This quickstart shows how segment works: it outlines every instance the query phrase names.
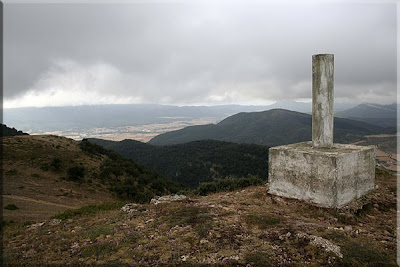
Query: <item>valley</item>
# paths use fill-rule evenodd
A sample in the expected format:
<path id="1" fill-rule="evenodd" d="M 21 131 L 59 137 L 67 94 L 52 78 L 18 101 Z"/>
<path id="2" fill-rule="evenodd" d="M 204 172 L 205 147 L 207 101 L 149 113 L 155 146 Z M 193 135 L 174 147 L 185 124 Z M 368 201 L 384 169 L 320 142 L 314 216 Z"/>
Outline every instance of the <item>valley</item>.
<path id="1" fill-rule="evenodd" d="M 63 136 L 69 138 L 76 140 L 81 140 L 85 138 L 97 138 L 115 141 L 121 141 L 125 139 L 131 139 L 143 142 L 147 142 L 157 135 L 167 132 L 182 129 L 188 126 L 209 124 L 218 122 L 221 119 L 213 117 L 209 118 L 204 118 L 193 119 L 189 118 L 173 118 L 178 120 L 177 121 L 139 125 L 125 126 L 105 128 L 106 127 L 82 129 L 78 130 L 76 129 L 72 129 L 53 131 L 38 131 L 29 133 L 32 135 L 37 135 L 46 134 Z"/>

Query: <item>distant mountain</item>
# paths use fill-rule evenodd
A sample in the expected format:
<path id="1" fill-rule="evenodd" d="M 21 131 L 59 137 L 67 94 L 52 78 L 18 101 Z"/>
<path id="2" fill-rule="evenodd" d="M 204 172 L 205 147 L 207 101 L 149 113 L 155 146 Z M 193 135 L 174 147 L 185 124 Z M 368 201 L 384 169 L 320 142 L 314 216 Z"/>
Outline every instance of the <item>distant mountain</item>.
<path id="1" fill-rule="evenodd" d="M 107 128 L 114 127 L 139 125 L 159 123 L 163 123 L 209 117 L 221 119 L 239 112 L 245 112 L 265 110 L 265 106 L 220 105 L 218 106 L 178 106 L 147 104 L 116 104 L 114 105 L 92 105 L 78 106 L 17 108 L 3 109 L 4 121 L 8 124 L 13 125 L 26 132 L 64 131 L 65 130 L 75 129 L 80 130 L 103 127 Z"/>
<path id="2" fill-rule="evenodd" d="M 186 121 L 203 118 L 214 118 L 218 121 L 240 112 L 253 112 L 279 108 L 302 112 L 311 112 L 311 103 L 305 103 L 286 100 L 280 101 L 268 106 L 242 105 L 191 106 L 182 106 L 147 104 L 120 104 L 98 105 L 69 106 L 53 107 L 41 107 L 13 108 L 3 109 L 3 119 L 5 124 L 12 125 L 25 132 L 30 133 L 40 133 L 60 131 L 78 131 L 82 133 L 89 129 L 98 128 L 108 128 L 172 122 L 177 121 Z"/>
<path id="3" fill-rule="evenodd" d="M 187 127 L 183 129 L 162 134 L 155 137 L 149 141 L 150 144 L 159 145 L 169 145 L 189 142 L 199 140 L 209 139 L 240 143 L 250 143 L 270 146 L 274 146 L 311 140 L 312 136 L 311 128 L 312 120 L 311 115 L 282 109 L 275 109 L 261 112 L 239 113 L 223 120 L 217 124 L 212 124 Z M 364 135 L 373 134 L 395 132 L 395 129 L 388 129 L 358 121 L 341 118 L 335 118 L 334 123 L 334 136 L 335 142 L 352 142 L 362 139 Z"/>
<path id="4" fill-rule="evenodd" d="M 0 136 L 9 136 L 24 135 L 28 135 L 28 134 L 14 128 L 7 127 L 5 124 L 0 124 L 1 125 L 1 129 Z"/>
<path id="5" fill-rule="evenodd" d="M 312 111 L 312 102 L 308 102 L 304 103 L 305 102 L 299 102 L 291 100 L 283 100 L 281 101 L 277 101 L 276 103 L 266 106 L 265 110 L 276 109 L 283 109 L 300 112 L 305 113 L 311 113 Z M 334 110 L 338 111 L 341 110 L 348 109 L 353 107 L 357 105 L 353 103 L 345 103 L 335 102 L 334 105 Z"/>
<path id="6" fill-rule="evenodd" d="M 289 100 L 284 100 L 282 101 L 278 101 L 275 103 L 267 106 L 265 110 L 276 109 L 283 109 L 300 112 L 306 113 L 310 113 L 312 110 L 312 103 L 310 102 L 306 103 Z"/>
<path id="7" fill-rule="evenodd" d="M 364 103 L 350 109 L 349 109 L 334 113 L 336 117 L 345 118 L 361 121 L 373 124 L 383 127 L 396 127 L 397 123 L 397 104 L 395 103 L 388 105 L 384 105 Z"/>
<path id="8" fill-rule="evenodd" d="M 258 176 L 263 179 L 267 179 L 268 173 L 268 147 L 264 146 L 245 144 L 240 144 L 211 140 L 196 141 L 184 144 L 169 146 L 156 146 L 132 140 L 126 140 L 118 142 L 99 139 L 87 139 L 91 142 L 104 147 L 104 148 L 113 150 L 118 153 L 160 173 L 173 180 L 193 188 L 199 185 L 199 183 L 227 177 L 246 177 L 250 175 Z"/>

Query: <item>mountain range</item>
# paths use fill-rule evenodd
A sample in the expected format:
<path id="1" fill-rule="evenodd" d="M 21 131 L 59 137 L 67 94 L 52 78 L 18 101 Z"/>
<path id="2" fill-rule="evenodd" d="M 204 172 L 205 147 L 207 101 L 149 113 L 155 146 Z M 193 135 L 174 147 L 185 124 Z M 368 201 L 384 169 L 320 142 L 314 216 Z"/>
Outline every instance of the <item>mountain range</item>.
<path id="1" fill-rule="evenodd" d="M 30 132 L 62 131 L 72 129 L 80 130 L 105 127 L 105 128 L 141 125 L 159 123 L 163 123 L 209 117 L 219 118 L 221 119 L 239 112 L 246 111 L 258 111 L 265 110 L 265 106 L 251 106 L 231 105 L 209 106 L 176 106 L 149 104 L 111 104 L 109 105 L 96 105 L 74 106 L 50 107 L 33 107 L 4 109 L 4 121 L 8 124 L 29 133 Z"/>
<path id="2" fill-rule="evenodd" d="M 150 104 L 120 104 L 98 105 L 69 106 L 51 107 L 38 107 L 8 108 L 3 110 L 4 116 L 4 122 L 28 133 L 39 133 L 70 130 L 78 130 L 82 131 L 92 128 L 107 128 L 129 126 L 152 124 L 157 123 L 168 123 L 176 121 L 189 120 L 203 118 L 214 118 L 220 120 L 240 112 L 249 112 L 262 111 L 276 108 L 280 108 L 302 112 L 311 112 L 311 103 L 307 103 L 285 100 L 269 105 L 261 105 L 257 106 L 249 105 L 227 105 L 205 106 L 181 106 Z M 335 103 L 335 110 L 341 110 L 355 106 L 350 104 Z"/>
<path id="3" fill-rule="evenodd" d="M 270 146 L 275 146 L 311 140 L 312 132 L 311 133 L 312 116 L 308 114 L 281 109 L 275 109 L 259 112 L 239 113 L 229 117 L 216 124 L 212 124 L 186 127 L 180 130 L 168 132 L 157 136 L 150 140 L 149 143 L 155 145 L 170 145 L 208 139 L 239 143 L 249 143 Z M 395 133 L 397 129 L 391 128 L 386 128 L 359 121 L 341 118 L 334 118 L 334 141 L 344 143 L 354 142 L 363 139 L 364 135 L 378 134 L 383 133 Z"/>

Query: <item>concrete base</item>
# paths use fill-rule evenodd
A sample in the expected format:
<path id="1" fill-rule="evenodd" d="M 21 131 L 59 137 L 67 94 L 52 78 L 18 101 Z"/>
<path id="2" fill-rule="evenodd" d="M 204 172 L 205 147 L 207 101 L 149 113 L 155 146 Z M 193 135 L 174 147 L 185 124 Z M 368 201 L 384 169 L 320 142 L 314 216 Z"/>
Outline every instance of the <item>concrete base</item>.
<path id="1" fill-rule="evenodd" d="M 375 146 L 361 146 L 342 144 L 334 144 L 332 148 L 322 149 L 314 149 L 311 142 L 303 142 L 284 146 L 272 147 L 269 151 L 269 193 L 280 196 L 303 200 L 324 207 L 341 207 L 362 196 L 374 189 L 375 185 Z"/>

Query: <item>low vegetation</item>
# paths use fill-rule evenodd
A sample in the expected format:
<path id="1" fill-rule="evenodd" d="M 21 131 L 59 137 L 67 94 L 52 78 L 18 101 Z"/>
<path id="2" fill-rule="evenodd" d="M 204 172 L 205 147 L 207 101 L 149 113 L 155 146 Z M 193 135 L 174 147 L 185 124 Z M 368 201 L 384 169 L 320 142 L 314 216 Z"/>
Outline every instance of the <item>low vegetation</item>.
<path id="1" fill-rule="evenodd" d="M 83 216 L 94 215 L 101 212 L 117 209 L 123 206 L 123 204 L 127 202 L 119 202 L 105 203 L 93 205 L 87 205 L 82 207 L 78 209 L 68 210 L 61 213 L 55 215 L 54 218 L 56 219 L 60 219 L 64 220 L 73 218 L 77 216 Z"/>
<path id="2" fill-rule="evenodd" d="M 19 209 L 16 205 L 12 204 L 9 204 L 5 206 L 4 209 L 11 210 L 15 210 Z"/>
<path id="3" fill-rule="evenodd" d="M 195 195 L 178 201 L 155 204 L 134 204 L 129 212 L 120 210 L 123 202 L 89 206 L 54 216 L 62 221 L 54 225 L 52 219 L 41 224 L 33 223 L 3 223 L 4 231 L 4 266 L 44 265 L 73 266 L 236 266 L 244 267 L 255 266 L 396 266 L 396 192 L 388 189 L 396 185 L 396 177 L 388 173 L 378 171 L 376 182 L 378 186 L 376 190 L 350 207 L 336 210 L 317 207 L 292 199 L 286 199 L 268 194 L 268 184 L 253 186 L 235 191 L 214 193 L 206 196 Z"/>
<path id="4" fill-rule="evenodd" d="M 201 183 L 193 192 L 195 194 L 204 196 L 212 193 L 233 191 L 244 188 L 249 186 L 260 185 L 266 182 L 265 181 L 255 176 L 249 176 L 251 177 L 237 178 L 226 178 L 215 180 L 217 181 Z"/>

